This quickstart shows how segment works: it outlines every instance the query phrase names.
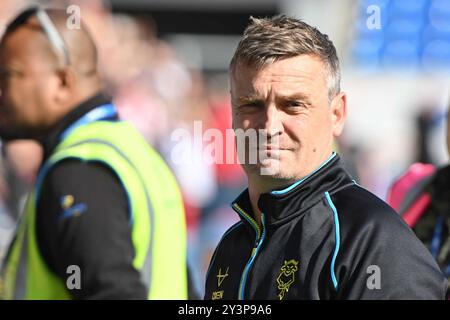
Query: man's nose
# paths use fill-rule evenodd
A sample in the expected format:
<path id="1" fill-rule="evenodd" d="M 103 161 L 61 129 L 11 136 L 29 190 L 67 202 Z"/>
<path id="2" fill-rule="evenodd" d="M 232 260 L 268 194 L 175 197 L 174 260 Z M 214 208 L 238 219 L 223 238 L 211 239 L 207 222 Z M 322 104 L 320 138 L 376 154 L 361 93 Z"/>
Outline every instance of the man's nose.
<path id="1" fill-rule="evenodd" d="M 282 116 L 279 109 L 275 106 L 277 105 L 270 103 L 266 108 L 264 113 L 264 117 L 262 123 L 262 128 L 266 133 L 269 138 L 273 136 L 275 136 L 282 132 L 283 128 L 281 119 L 282 121 Z"/>

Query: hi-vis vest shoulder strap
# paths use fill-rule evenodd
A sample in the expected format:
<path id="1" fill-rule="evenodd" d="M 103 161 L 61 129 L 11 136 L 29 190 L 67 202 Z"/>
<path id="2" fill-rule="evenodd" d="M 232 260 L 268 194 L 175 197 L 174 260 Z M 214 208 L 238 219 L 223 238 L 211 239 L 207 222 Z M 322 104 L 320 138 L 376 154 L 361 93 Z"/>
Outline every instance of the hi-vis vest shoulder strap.
<path id="1" fill-rule="evenodd" d="M 130 224 L 135 254 L 133 265 L 140 272 L 142 281 L 148 289 L 148 299 L 187 299 L 186 236 L 183 202 L 175 178 L 157 152 L 152 149 L 138 132 L 127 122 L 96 121 L 78 127 L 71 131 L 57 147 L 54 153 L 42 167 L 34 190 L 29 197 L 23 217 L 3 268 L 1 288 L 5 299 L 70 299 L 70 291 L 67 287 L 65 281 L 51 272 L 40 254 L 36 237 L 36 203 L 43 180 L 49 169 L 62 160 L 71 158 L 83 161 L 93 161 L 104 164 L 117 174 L 126 191 L 129 200 Z"/>

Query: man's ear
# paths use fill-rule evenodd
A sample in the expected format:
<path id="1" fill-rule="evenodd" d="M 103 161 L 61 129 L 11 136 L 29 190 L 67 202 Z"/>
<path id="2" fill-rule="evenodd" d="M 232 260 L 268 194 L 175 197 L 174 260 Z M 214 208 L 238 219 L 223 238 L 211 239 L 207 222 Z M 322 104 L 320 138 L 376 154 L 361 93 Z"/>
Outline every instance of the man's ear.
<path id="1" fill-rule="evenodd" d="M 69 67 L 65 67 L 60 69 L 56 71 L 58 79 L 58 88 L 56 96 L 57 102 L 64 102 L 71 98 L 75 90 L 76 86 L 76 75 L 73 68 Z"/>
<path id="2" fill-rule="evenodd" d="M 346 95 L 343 91 L 334 97 L 331 103 L 332 121 L 333 131 L 333 135 L 336 137 L 340 136 L 343 130 L 345 122 L 347 115 L 347 100 Z"/>

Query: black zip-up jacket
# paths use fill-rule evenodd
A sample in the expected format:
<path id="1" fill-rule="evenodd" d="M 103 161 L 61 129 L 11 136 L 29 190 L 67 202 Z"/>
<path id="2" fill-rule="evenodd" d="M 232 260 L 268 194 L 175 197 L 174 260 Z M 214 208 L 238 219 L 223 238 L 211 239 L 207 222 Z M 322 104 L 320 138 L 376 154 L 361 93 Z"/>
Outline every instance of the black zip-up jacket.
<path id="1" fill-rule="evenodd" d="M 393 209 L 374 195 L 356 184 L 344 169 L 339 156 L 334 154 L 324 165 L 312 174 L 284 190 L 262 194 L 258 202 L 259 209 L 263 212 L 261 231 L 254 222 L 248 191 L 244 191 L 231 206 L 239 214 L 241 221 L 234 225 L 225 233 L 214 254 L 207 275 L 205 293 L 205 299 L 421 299 L 445 299 L 448 284 L 429 252 Z"/>

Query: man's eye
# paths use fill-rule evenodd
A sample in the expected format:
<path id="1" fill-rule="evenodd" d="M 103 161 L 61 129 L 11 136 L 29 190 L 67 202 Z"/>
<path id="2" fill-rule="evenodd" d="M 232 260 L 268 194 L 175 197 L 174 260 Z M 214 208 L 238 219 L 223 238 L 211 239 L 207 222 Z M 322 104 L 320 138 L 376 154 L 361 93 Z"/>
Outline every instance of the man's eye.
<path id="1" fill-rule="evenodd" d="M 262 104 L 257 102 L 251 102 L 243 104 L 239 107 L 244 108 L 258 108 L 262 106 Z"/>
<path id="2" fill-rule="evenodd" d="M 298 101 L 289 101 L 287 104 L 288 107 L 303 107 L 306 105 L 302 102 Z"/>
<path id="3" fill-rule="evenodd" d="M 3 79 L 8 79 L 14 76 L 19 76 L 19 77 L 23 76 L 23 74 L 22 72 L 17 70 L 4 68 L 0 68 L 0 77 Z"/>

